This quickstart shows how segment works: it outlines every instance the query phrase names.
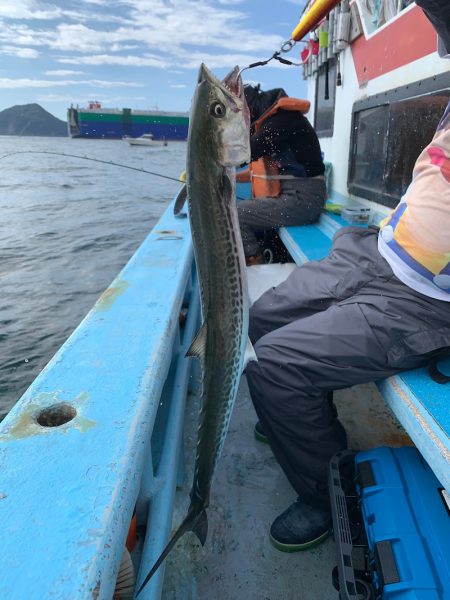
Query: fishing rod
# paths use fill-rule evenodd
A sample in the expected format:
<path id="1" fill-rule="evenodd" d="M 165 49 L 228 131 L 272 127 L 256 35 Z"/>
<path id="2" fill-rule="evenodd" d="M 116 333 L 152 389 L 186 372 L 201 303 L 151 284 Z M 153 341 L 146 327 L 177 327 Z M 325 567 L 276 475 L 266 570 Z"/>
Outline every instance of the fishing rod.
<path id="1" fill-rule="evenodd" d="M 144 173 L 149 174 L 181 183 L 186 183 L 181 177 L 177 178 L 144 169 L 118 163 L 112 161 L 108 161 L 91 157 L 52 151 L 28 150 L 26 151 L 16 151 L 0 156 L 0 160 L 15 155 L 33 153 L 45 154 L 69 157 L 92 161 L 109 165 L 116 166 Z"/>

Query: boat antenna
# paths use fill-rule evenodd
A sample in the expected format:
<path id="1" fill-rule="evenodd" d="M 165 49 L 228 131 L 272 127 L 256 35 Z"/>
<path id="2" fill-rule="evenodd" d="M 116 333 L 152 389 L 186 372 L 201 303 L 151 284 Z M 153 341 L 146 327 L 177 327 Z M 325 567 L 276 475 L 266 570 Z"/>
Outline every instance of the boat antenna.
<path id="1" fill-rule="evenodd" d="M 35 153 L 42 154 L 46 154 L 77 158 L 119 167 L 141 172 L 163 178 L 182 183 L 186 182 L 182 179 L 170 176 L 140 168 L 111 161 L 103 160 L 91 157 L 53 151 L 35 150 L 27 150 L 25 151 L 16 151 L 0 156 L 0 160 L 14 155 L 21 154 Z"/>

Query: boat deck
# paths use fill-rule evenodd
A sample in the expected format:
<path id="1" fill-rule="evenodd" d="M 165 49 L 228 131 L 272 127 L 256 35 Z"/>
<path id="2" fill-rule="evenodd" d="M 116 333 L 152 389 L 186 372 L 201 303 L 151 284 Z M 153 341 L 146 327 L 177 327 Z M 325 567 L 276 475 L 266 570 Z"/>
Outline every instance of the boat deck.
<path id="1" fill-rule="evenodd" d="M 192 534 L 186 534 L 167 559 L 162 600 L 208 600 L 215 597 L 221 600 L 338 600 L 338 594 L 331 584 L 331 573 L 336 563 L 334 542 L 331 538 L 311 551 L 290 554 L 279 552 L 269 542 L 268 531 L 273 519 L 295 499 L 295 494 L 273 456 L 269 446 L 256 440 L 253 434 L 253 426 L 257 420 L 244 376 L 241 384 L 224 450 L 213 485 L 211 503 L 208 510 L 209 530 L 207 541 L 203 549 Z M 335 400 L 341 419 L 349 433 L 349 444 L 352 449 L 360 450 L 383 445 L 394 446 L 408 445 L 413 443 L 392 415 L 374 384 L 357 386 L 335 393 Z M 197 408 L 192 400 L 188 403 L 185 436 L 187 444 L 185 483 L 177 492 L 173 526 L 179 523 L 186 511 L 191 481 L 196 428 Z"/>
<path id="2" fill-rule="evenodd" d="M 1 499 L 0 522 L 3 534 L 2 573 L 0 580 L 0 597 L 9 600 L 87 598 L 111 600 L 134 506 L 141 534 L 134 556 L 139 586 L 170 536 L 170 530 L 184 517 L 190 489 L 197 432 L 199 364 L 184 357 L 199 324 L 199 303 L 188 218 L 174 218 L 172 204 L 121 273 L 3 421 L 0 429 Z M 267 534 L 272 520 L 296 498 L 267 446 L 253 439 L 255 418 L 244 377 L 215 481 L 209 510 L 210 530 L 205 548 L 201 548 L 193 535 L 188 533 L 142 592 L 138 600 L 159 600 L 165 570 L 163 598 L 186 600 L 232 599 L 301 600 L 337 600 L 330 574 L 335 563 L 332 539 L 310 552 L 288 555 L 271 548 Z M 397 446 L 411 443 L 373 384 L 336 393 L 335 400 L 342 420 L 347 427 L 350 447 L 356 450 L 382 445 Z M 442 462 L 436 448 L 437 464 Z M 176 495 L 176 510 L 171 502 Z"/>

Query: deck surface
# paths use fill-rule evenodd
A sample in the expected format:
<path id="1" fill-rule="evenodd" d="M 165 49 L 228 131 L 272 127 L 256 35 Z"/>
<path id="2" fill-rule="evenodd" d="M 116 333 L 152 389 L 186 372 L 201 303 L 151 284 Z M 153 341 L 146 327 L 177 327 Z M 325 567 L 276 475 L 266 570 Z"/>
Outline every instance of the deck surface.
<path id="1" fill-rule="evenodd" d="M 335 564 L 335 546 L 331 538 L 311 551 L 292 554 L 285 554 L 274 549 L 269 543 L 268 532 L 272 520 L 290 504 L 296 497 L 272 454 L 269 446 L 254 439 L 253 428 L 256 418 L 244 376 L 241 384 L 224 450 L 213 485 L 211 505 L 208 510 L 209 534 L 203 549 L 192 534 L 186 534 L 167 560 L 163 600 L 209 600 L 214 597 L 223 600 L 338 600 L 338 594 L 331 585 L 331 572 Z M 336 393 L 336 404 L 349 435 L 349 445 L 356 450 L 383 445 L 398 446 L 412 443 L 386 406 L 374 385 L 363 385 Z M 174 515 L 173 528 L 177 525 L 185 514 L 192 477 L 193 449 L 196 438 L 197 408 L 192 401 L 188 406 L 186 424 L 185 439 L 189 446 L 185 484 L 177 493 L 177 507 Z"/>
<path id="2" fill-rule="evenodd" d="M 170 206 L 130 261 L 100 298 L 86 317 L 0 424 L 0 525 L 2 533 L 0 600 L 55 600 L 110 599 L 114 590 L 118 569 L 143 472 L 148 473 L 148 446 L 178 331 L 178 316 L 192 268 L 192 250 L 188 221 L 174 219 Z M 40 421 L 40 414 L 51 409 L 60 417 L 67 413 L 69 418 L 57 427 Z"/>

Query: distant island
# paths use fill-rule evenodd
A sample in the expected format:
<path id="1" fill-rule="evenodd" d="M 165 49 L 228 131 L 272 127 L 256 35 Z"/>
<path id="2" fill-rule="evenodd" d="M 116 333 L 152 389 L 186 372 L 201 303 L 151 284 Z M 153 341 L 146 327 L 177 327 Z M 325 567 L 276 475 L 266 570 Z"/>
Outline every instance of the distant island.
<path id="1" fill-rule="evenodd" d="M 52 137 L 61 136 L 68 136 L 67 123 L 57 118 L 35 103 L 31 104 L 19 105 L 0 111 L 0 135 L 35 136 L 48 136 Z"/>

